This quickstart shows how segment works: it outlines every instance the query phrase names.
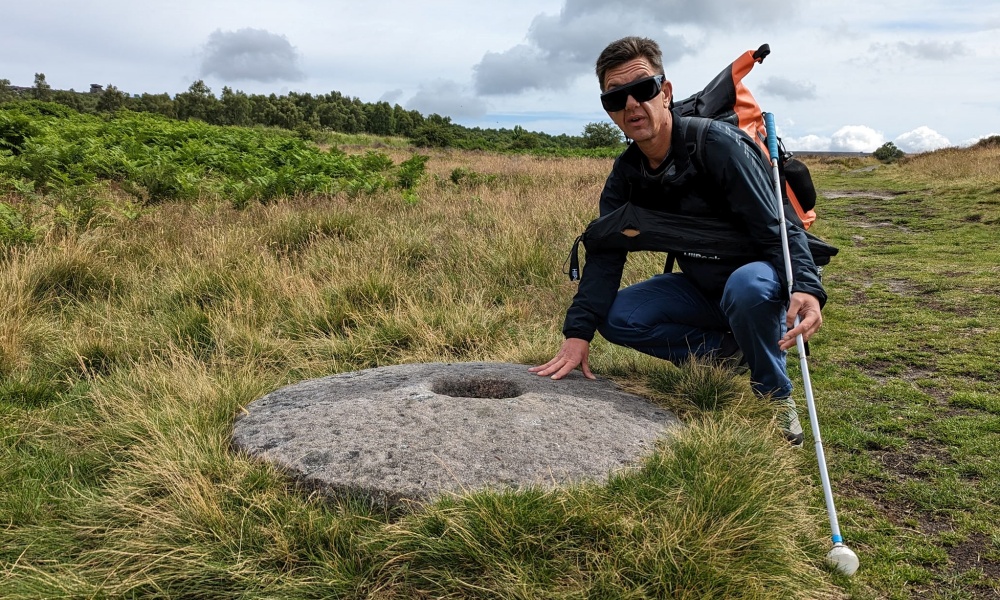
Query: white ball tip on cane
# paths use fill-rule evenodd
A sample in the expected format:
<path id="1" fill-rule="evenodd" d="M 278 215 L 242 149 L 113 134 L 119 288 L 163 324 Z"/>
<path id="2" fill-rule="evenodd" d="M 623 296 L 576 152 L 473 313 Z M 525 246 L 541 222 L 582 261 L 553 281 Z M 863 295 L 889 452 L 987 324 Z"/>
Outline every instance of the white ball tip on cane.
<path id="1" fill-rule="evenodd" d="M 842 543 L 836 543 L 827 555 L 826 559 L 828 564 L 842 574 L 849 576 L 853 575 L 859 569 L 859 560 L 856 554 L 852 550 Z"/>

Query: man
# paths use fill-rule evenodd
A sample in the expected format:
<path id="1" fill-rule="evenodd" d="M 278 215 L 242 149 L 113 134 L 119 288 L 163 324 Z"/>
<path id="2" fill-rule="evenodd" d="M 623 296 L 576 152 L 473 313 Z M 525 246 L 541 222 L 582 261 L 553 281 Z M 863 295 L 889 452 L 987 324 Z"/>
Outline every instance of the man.
<path id="1" fill-rule="evenodd" d="M 694 356 L 741 360 L 749 367 L 754 392 L 770 397 L 781 406 L 779 417 L 785 437 L 794 445 L 802 445 L 803 436 L 786 370 L 786 353 L 800 333 L 806 341 L 822 326 L 821 308 L 826 298 L 802 228 L 788 227 L 794 287 L 788 298 L 778 216 L 770 168 L 752 140 L 739 129 L 715 120 L 709 125 L 700 161 L 690 154 L 692 140 L 685 138 L 685 125 L 672 110 L 672 85 L 663 75 L 662 54 L 655 40 L 628 36 L 609 45 L 598 58 L 596 70 L 602 91 L 601 100 L 611 119 L 633 143 L 617 158 L 600 197 L 600 215 L 606 215 L 628 202 L 653 210 L 686 215 L 722 218 L 753 237 L 760 251 L 758 260 L 724 261 L 678 256 L 681 273 L 663 273 L 619 291 L 626 251 L 589 249 L 579 288 L 566 315 L 563 331 L 566 339 L 555 358 L 529 371 L 558 380 L 579 366 L 586 377 L 594 379 L 588 364 L 589 346 L 596 330 L 611 342 L 675 362 Z"/>

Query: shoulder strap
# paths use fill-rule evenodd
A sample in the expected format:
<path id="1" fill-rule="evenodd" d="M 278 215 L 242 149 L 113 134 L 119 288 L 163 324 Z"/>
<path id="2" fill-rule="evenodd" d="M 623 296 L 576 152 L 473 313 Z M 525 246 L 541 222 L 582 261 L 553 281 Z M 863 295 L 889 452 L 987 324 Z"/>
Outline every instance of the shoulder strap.
<path id="1" fill-rule="evenodd" d="M 685 116 L 678 119 L 678 125 L 682 130 L 682 136 L 688 148 L 690 158 L 698 171 L 704 171 L 703 150 L 708 130 L 711 124 L 711 119 L 707 118 L 691 116 Z M 668 251 L 664 267 L 664 273 L 672 273 L 676 260 L 676 254 Z"/>
<path id="2" fill-rule="evenodd" d="M 701 117 L 681 117 L 679 125 L 682 129 L 684 140 L 689 147 L 694 145 L 694 152 L 689 152 L 696 166 L 699 170 L 704 170 L 704 148 L 706 143 L 707 135 L 712 119 Z"/>

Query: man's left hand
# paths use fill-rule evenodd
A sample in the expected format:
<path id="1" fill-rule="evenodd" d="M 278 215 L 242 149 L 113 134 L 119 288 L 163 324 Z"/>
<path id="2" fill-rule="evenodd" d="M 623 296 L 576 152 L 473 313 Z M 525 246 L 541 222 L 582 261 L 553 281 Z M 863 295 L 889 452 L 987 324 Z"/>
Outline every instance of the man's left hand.
<path id="1" fill-rule="evenodd" d="M 820 329 L 822 322 L 822 315 L 819 300 L 813 295 L 802 292 L 792 293 L 786 318 L 787 332 L 778 343 L 781 350 L 787 350 L 796 345 L 796 338 L 800 333 L 807 342 L 813 334 Z M 796 316 L 800 319 L 798 326 L 794 326 Z"/>

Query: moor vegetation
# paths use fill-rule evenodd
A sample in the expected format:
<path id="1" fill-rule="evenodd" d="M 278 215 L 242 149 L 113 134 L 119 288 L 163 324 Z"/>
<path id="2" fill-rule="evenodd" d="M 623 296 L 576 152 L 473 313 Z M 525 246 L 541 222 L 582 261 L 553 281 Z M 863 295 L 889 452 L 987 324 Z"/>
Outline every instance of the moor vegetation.
<path id="1" fill-rule="evenodd" d="M 813 449 L 792 450 L 783 442 L 767 403 L 751 396 L 746 376 L 698 363 L 676 367 L 596 340 L 591 359 L 594 371 L 677 412 L 687 427 L 634 468 L 563 488 L 478 491 L 399 511 L 309 493 L 271 467 L 229 449 L 233 419 L 249 402 L 280 386 L 311 377 L 406 362 L 482 360 L 538 364 L 559 348 L 562 315 L 575 289 L 561 270 L 573 239 L 593 216 L 610 160 L 399 147 L 319 146 L 289 132 L 179 122 L 148 114 L 85 115 L 43 102 L 0 105 L 0 598 L 991 598 L 1000 592 L 1000 288 L 996 231 L 1000 218 L 1000 147 L 987 146 L 904 157 L 890 166 L 859 158 L 809 163 L 822 195 L 814 231 L 842 249 L 823 275 L 830 294 L 823 329 L 811 344 L 811 372 L 842 529 L 863 565 L 851 580 L 826 570 L 828 531 Z M 662 269 L 662 256 L 636 253 L 628 262 L 626 280 L 638 280 Z"/>
<path id="2" fill-rule="evenodd" d="M 122 110 L 156 115 L 184 121 L 195 120 L 214 125 L 255 126 L 289 130 L 306 139 L 321 141 L 338 134 L 406 137 L 420 147 L 451 147 L 465 149 L 543 154 L 613 156 L 623 148 L 620 132 L 609 122 L 589 123 L 579 136 L 557 135 L 528 131 L 521 127 L 495 129 L 463 126 L 452 122 L 450 117 L 435 114 L 427 115 L 382 101 L 370 103 L 334 91 L 317 95 L 293 92 L 283 95 L 248 94 L 225 86 L 218 98 L 202 80 L 196 81 L 185 91 L 172 95 L 165 93 L 128 94 L 110 84 L 92 93 L 51 89 L 43 73 L 36 73 L 33 87 L 15 90 L 7 79 L 0 79 L 0 101 L 40 101 L 56 103 L 85 114 L 108 115 Z"/>

